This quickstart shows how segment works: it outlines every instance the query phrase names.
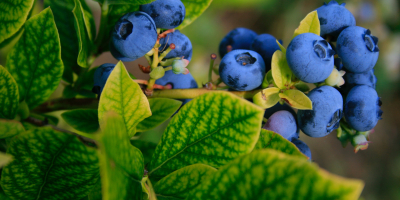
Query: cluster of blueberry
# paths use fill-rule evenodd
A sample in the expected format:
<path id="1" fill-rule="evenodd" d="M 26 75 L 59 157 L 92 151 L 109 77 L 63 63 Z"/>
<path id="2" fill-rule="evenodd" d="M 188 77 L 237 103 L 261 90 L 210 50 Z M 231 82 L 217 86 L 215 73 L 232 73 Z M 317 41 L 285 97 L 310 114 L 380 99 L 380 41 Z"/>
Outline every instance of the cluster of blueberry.
<path id="1" fill-rule="evenodd" d="M 322 137 L 327 135 L 344 123 L 352 129 L 360 132 L 369 131 L 376 125 L 382 114 L 380 107 L 381 103 L 375 89 L 376 79 L 373 68 L 376 64 L 379 53 L 377 45 L 378 39 L 372 35 L 369 30 L 357 26 L 353 15 L 345 8 L 343 4 L 339 5 L 335 0 L 316 9 L 320 24 L 320 35 L 312 33 L 303 33 L 294 37 L 288 46 L 286 53 L 287 64 L 294 76 L 292 80 L 318 85 L 306 95 L 312 102 L 312 110 L 300 110 L 296 113 L 291 107 L 281 102 L 266 110 L 264 117 L 268 119 L 263 128 L 280 134 L 285 138 L 292 142 L 305 154 L 311 158 L 311 152 L 307 145 L 298 139 L 300 130 L 310 137 Z M 171 30 L 181 24 L 185 16 L 185 8 L 180 0 L 157 0 L 152 3 L 140 6 L 140 11 L 126 14 L 116 23 L 110 44 L 110 49 L 113 56 L 119 60 L 126 61 L 132 61 L 145 55 L 151 64 L 151 57 L 157 56 L 160 61 L 161 69 L 172 65 L 171 70 L 162 70 L 162 75 L 156 77 L 156 84 L 164 86 L 168 84 L 175 89 L 198 88 L 197 83 L 185 68 L 192 56 L 192 46 L 188 37 L 178 31 Z M 281 49 L 275 37 L 269 34 L 258 34 L 247 28 L 236 28 L 228 33 L 222 40 L 219 46 L 219 53 L 222 59 L 219 65 L 219 72 L 220 78 L 231 90 L 244 91 L 250 91 L 261 87 L 267 72 L 271 69 L 272 58 L 275 52 Z M 95 81 L 93 90 L 99 96 L 115 64 L 104 64 L 95 71 Z M 341 83 L 328 84 L 332 76 L 339 77 Z M 343 81 L 340 75 L 346 72 Z M 343 86 L 338 89 L 331 86 Z"/>
<path id="2" fill-rule="evenodd" d="M 169 84 L 174 89 L 178 89 L 197 88 L 198 86 L 192 75 L 183 69 L 191 59 L 192 55 L 192 44 L 188 37 L 183 34 L 178 30 L 174 31 L 164 35 L 156 30 L 164 30 L 173 29 L 180 25 L 183 21 L 186 13 L 184 4 L 179 0 L 157 0 L 149 4 L 141 5 L 139 11 L 126 14 L 118 20 L 112 33 L 112 38 L 110 42 L 110 50 L 112 54 L 117 60 L 121 60 L 125 62 L 130 62 L 146 55 L 154 56 L 153 49 L 157 43 L 159 44 L 158 57 L 162 59 L 160 64 L 164 66 L 172 66 L 172 70 L 165 72 L 164 76 L 156 80 L 155 84 L 164 86 Z M 93 92 L 100 95 L 110 74 L 115 66 L 115 64 L 106 63 L 102 65 L 95 71 Z"/>
<path id="3" fill-rule="evenodd" d="M 306 144 L 298 140 L 299 128 L 307 135 L 313 137 L 324 137 L 339 127 L 341 120 L 344 114 L 342 122 L 347 124 L 353 129 L 361 132 L 373 129 L 382 115 L 380 108 L 381 103 L 375 89 L 376 79 L 373 68 L 377 62 L 379 51 L 377 45 L 378 39 L 368 30 L 357 26 L 353 15 L 345 7 L 344 3 L 339 5 L 335 0 L 316 9 L 320 23 L 320 35 L 309 33 L 300 34 L 293 38 L 288 47 L 286 54 L 287 64 L 297 79 L 306 83 L 313 83 L 319 86 L 307 94 L 312 103 L 313 110 L 298 110 L 297 115 L 290 106 L 278 104 L 266 110 L 265 117 L 269 119 L 263 128 L 278 133 L 298 146 L 304 153 L 310 157 L 310 151 Z M 222 58 L 219 68 L 220 79 L 233 90 L 246 91 L 261 87 L 265 74 L 271 69 L 271 62 L 274 52 L 280 49 L 276 39 L 268 34 L 257 35 L 254 31 L 244 28 L 236 28 L 227 34 L 220 43 L 219 53 Z M 331 77 L 334 71 L 341 72 L 336 74 L 345 74 L 343 83 L 327 84 L 327 80 Z M 340 88 L 335 88 L 330 86 L 343 86 Z"/>

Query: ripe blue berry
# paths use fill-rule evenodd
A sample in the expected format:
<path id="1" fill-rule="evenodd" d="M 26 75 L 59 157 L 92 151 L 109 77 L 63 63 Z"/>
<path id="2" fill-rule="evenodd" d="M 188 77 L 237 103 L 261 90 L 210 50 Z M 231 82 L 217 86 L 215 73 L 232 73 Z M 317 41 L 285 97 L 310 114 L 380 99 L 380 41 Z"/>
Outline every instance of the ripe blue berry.
<path id="1" fill-rule="evenodd" d="M 242 49 L 250 49 L 252 44 L 254 40 L 257 36 L 257 33 L 249 29 L 238 27 L 240 28 L 236 28 L 231 31 L 224 37 L 220 43 L 219 48 L 219 53 L 222 59 L 228 51 L 227 50 L 228 46 L 231 46 L 231 50 Z"/>
<path id="2" fill-rule="evenodd" d="M 281 110 L 272 114 L 266 123 L 263 127 L 263 129 L 269 130 L 279 134 L 283 137 L 288 140 L 290 140 L 295 137 L 299 137 L 296 133 L 297 129 L 296 120 L 292 113 L 288 112 L 290 111 Z"/>
<path id="3" fill-rule="evenodd" d="M 377 92 L 372 88 L 366 85 L 359 85 L 354 87 L 353 87 L 347 95 L 344 107 L 344 114 L 346 121 L 350 126 L 356 130 L 361 131 L 368 131 L 374 128 L 380 118 L 381 120 L 382 110 L 380 109 L 381 103 L 380 99 L 378 96 Z"/>
<path id="4" fill-rule="evenodd" d="M 319 18 L 320 24 L 320 31 L 321 29 L 320 35 L 325 38 L 329 36 L 332 40 L 336 40 L 336 39 L 342 30 L 348 27 L 357 25 L 355 19 L 351 12 L 345 8 L 345 2 L 340 5 L 334 0 L 327 4 L 325 2 L 324 5 L 316 9 Z"/>
<path id="5" fill-rule="evenodd" d="M 328 86 L 322 86 L 316 88 L 309 92 L 308 96 L 312 102 L 313 110 L 299 110 L 297 114 L 297 119 L 301 130 L 307 135 L 311 137 L 323 137 L 327 135 L 335 129 L 339 128 L 339 122 L 342 117 L 343 109 L 343 99 L 341 95 L 335 88 Z"/>
<path id="6" fill-rule="evenodd" d="M 278 102 L 278 103 L 273 106 L 274 107 L 268 108 L 266 109 L 264 114 L 264 118 L 270 118 L 271 115 L 279 111 L 283 111 L 282 110 L 290 112 L 294 117 L 296 121 L 296 123 L 297 125 L 297 115 L 293 108 L 286 104 L 282 104 Z M 297 127 L 296 133 L 295 137 L 298 138 L 300 130 L 298 126 L 296 125 Z"/>
<path id="7" fill-rule="evenodd" d="M 170 29 L 176 28 L 177 27 L 182 23 L 185 18 L 186 13 L 184 4 L 179 0 L 156 0 L 151 3 L 142 5 L 140 7 L 140 11 L 142 11 L 146 13 L 152 17 L 154 21 L 157 28 Z"/>
<path id="8" fill-rule="evenodd" d="M 93 90 L 91 91 L 100 96 L 108 78 L 115 66 L 115 64 L 108 63 L 104 63 L 106 64 L 103 64 L 96 69 L 94 75 L 94 84 L 92 89 Z"/>
<path id="9" fill-rule="evenodd" d="M 290 43 L 287 50 L 286 55 L 288 64 L 290 68 L 296 77 L 305 82 L 310 83 L 314 83 L 321 82 L 328 78 L 332 71 L 334 66 L 334 52 L 329 44 L 321 37 L 315 34 L 311 33 L 304 33 L 295 37 Z"/>
<path id="10" fill-rule="evenodd" d="M 169 45 L 173 43 L 175 45 L 175 49 L 168 53 L 165 59 L 168 59 L 178 57 L 184 57 L 184 59 L 186 59 L 190 61 L 192 56 L 192 46 L 191 42 L 188 37 L 183 34 L 178 30 L 176 30 L 172 33 L 170 33 L 164 38 L 160 38 L 160 43 L 161 45 L 159 49 L 161 53 L 169 47 Z"/>
<path id="11" fill-rule="evenodd" d="M 269 71 L 271 68 L 271 63 L 272 57 L 275 51 L 280 49 L 279 45 L 277 44 L 276 39 L 275 37 L 269 34 L 261 34 L 256 37 L 251 45 L 251 50 L 255 51 L 261 55 L 265 63 L 266 67 L 266 71 Z"/>
<path id="12" fill-rule="evenodd" d="M 266 72 L 265 71 L 265 65 L 263 60 L 261 56 L 257 52 L 249 50 L 233 50 L 225 55 L 221 61 L 219 67 L 219 73 L 222 81 L 228 86 L 235 90 L 242 91 L 247 91 L 255 89 L 261 85 Z"/>
<path id="13" fill-rule="evenodd" d="M 290 141 L 305 155 L 309 158 L 310 161 L 311 159 L 311 151 L 307 144 L 300 140 L 296 138 L 295 138 Z"/>
<path id="14" fill-rule="evenodd" d="M 378 41 L 378 37 L 372 36 L 370 30 L 356 26 L 352 26 L 354 27 L 349 27 L 343 30 L 339 36 L 337 42 L 337 52 L 339 56 L 342 60 L 344 67 L 349 71 L 355 73 L 362 73 L 370 71 L 375 65 L 378 59 L 379 53 L 379 49 L 377 45 Z"/>
<path id="15" fill-rule="evenodd" d="M 143 56 L 151 50 L 154 46 L 156 42 L 157 38 L 157 33 L 155 25 L 153 20 L 146 13 L 142 12 L 132 12 L 134 13 L 129 13 L 121 17 L 116 24 L 114 30 L 112 34 L 112 39 L 110 45 L 110 50 L 114 57 L 120 60 L 132 61 L 137 59 Z"/>
<path id="16" fill-rule="evenodd" d="M 373 88 L 377 87 L 376 86 L 377 79 L 375 75 L 374 74 L 374 69 L 364 73 L 351 73 L 351 72 L 344 74 L 345 84 L 351 87 L 353 87 L 356 85 L 367 85 Z"/>
<path id="17" fill-rule="evenodd" d="M 161 78 L 156 80 L 155 84 L 166 86 L 164 85 L 170 84 L 172 87 L 172 89 L 181 89 L 198 88 L 198 84 L 197 83 L 191 74 L 192 73 L 184 74 L 174 74 L 171 69 L 170 71 L 166 71 L 164 76 Z M 182 100 L 183 104 L 185 104 L 191 100 L 192 99 L 186 99 Z"/>

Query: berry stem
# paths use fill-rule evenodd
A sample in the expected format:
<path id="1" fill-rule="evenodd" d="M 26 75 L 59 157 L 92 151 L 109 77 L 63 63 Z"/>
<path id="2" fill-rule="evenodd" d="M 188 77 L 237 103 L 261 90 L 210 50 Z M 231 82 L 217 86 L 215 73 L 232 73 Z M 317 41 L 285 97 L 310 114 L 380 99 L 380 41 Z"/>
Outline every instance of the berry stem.
<path id="1" fill-rule="evenodd" d="M 217 54 L 211 54 L 210 58 L 211 57 L 209 68 L 208 81 L 208 82 L 212 82 L 212 74 L 215 60 L 217 56 L 215 55 Z"/>

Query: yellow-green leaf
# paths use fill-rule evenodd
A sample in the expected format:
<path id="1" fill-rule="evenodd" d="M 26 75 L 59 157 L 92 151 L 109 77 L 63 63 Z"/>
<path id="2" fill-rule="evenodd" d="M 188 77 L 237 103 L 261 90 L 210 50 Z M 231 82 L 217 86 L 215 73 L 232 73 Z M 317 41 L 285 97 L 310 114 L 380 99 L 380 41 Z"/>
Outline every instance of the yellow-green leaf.
<path id="1" fill-rule="evenodd" d="M 1 185 L 7 195 L 12 199 L 75 199 L 81 199 L 86 196 L 99 178 L 99 172 L 98 159 L 95 149 L 85 146 L 76 136 L 54 130 L 49 127 L 44 128 L 38 128 L 25 132 L 14 137 L 10 140 L 7 154 L 14 156 L 13 161 L 3 168 L 1 179 Z"/>
<path id="2" fill-rule="evenodd" d="M 280 98 L 282 99 L 292 107 L 295 108 L 303 110 L 311 110 L 312 108 L 312 102 L 308 97 L 307 95 L 306 95 L 302 92 L 298 90 L 287 90 L 282 93 L 279 93 Z"/>
<path id="3" fill-rule="evenodd" d="M 286 48 L 284 47 L 283 46 L 277 39 L 276 41 L 278 45 L 279 45 L 280 49 L 283 53 L 284 54 L 286 55 Z"/>
<path id="4" fill-rule="evenodd" d="M 24 24 L 33 6 L 35 1 L 33 0 L 4 0 L 0 1 L 0 10 L 1 8 L 0 17 L 0 43 L 12 36 L 19 31 Z"/>
<path id="5" fill-rule="evenodd" d="M 263 90 L 259 92 L 255 95 L 253 97 L 253 102 L 257 105 L 265 109 L 274 106 L 280 99 L 279 95 L 280 89 L 275 87 L 271 87 Z"/>
<path id="6" fill-rule="evenodd" d="M 195 164 L 180 169 L 168 175 L 159 181 L 154 185 L 154 189 L 158 197 L 175 198 L 180 199 L 184 199 L 193 189 L 199 185 L 217 171 L 216 169 L 210 166 L 202 164 Z"/>
<path id="7" fill-rule="evenodd" d="M 21 123 L 17 121 L 11 120 L 0 119 L 0 139 L 7 138 L 17 135 L 24 132 L 25 130 Z"/>
<path id="8" fill-rule="evenodd" d="M 293 37 L 293 38 L 303 33 L 313 33 L 317 35 L 320 35 L 320 24 L 317 11 L 312 11 L 301 21 L 299 26 L 295 31 Z"/>
<path id="9" fill-rule="evenodd" d="M 186 11 L 186 15 L 184 20 L 181 25 L 176 28 L 178 29 L 183 29 L 194 21 L 208 8 L 212 1 L 213 0 L 182 0 L 183 5 L 184 4 Z"/>
<path id="10" fill-rule="evenodd" d="M 142 132 L 150 130 L 156 127 L 164 122 L 168 119 L 179 109 L 182 104 L 182 102 L 177 100 L 164 98 L 152 98 L 147 101 L 149 101 L 150 109 L 151 107 L 152 116 L 149 117 L 140 122 L 137 126 L 137 132 Z"/>
<path id="11" fill-rule="evenodd" d="M 148 169 L 150 178 L 155 179 L 160 179 L 174 171 L 189 165 L 200 163 L 209 165 L 216 168 L 220 167 L 232 160 L 238 156 L 251 152 L 258 139 L 262 121 L 264 110 L 254 104 L 249 102 L 230 93 L 220 92 L 207 93 L 194 99 L 181 108 L 181 110 L 173 117 L 165 131 L 159 144 L 158 144 Z"/>
<path id="12" fill-rule="evenodd" d="M 19 99 L 18 86 L 16 82 L 12 76 L 4 67 L 0 65 L 0 106 L 1 104 L 0 111 L 0 118 L 10 119 L 14 119 L 16 115 L 19 103 Z"/>
<path id="13" fill-rule="evenodd" d="M 238 199 L 242 200 L 247 199 L 259 199 L 278 200 L 283 199 L 312 200 L 316 199 L 331 200 L 353 200 L 358 199 L 363 188 L 363 181 L 343 178 L 330 174 L 323 170 L 319 169 L 317 165 L 297 156 L 293 156 L 273 150 L 260 150 L 247 155 L 241 156 L 228 164 L 222 167 L 208 179 L 190 193 L 186 200 L 201 200 Z"/>
<path id="14" fill-rule="evenodd" d="M 52 12 L 50 8 L 46 8 L 45 10 L 29 19 L 25 24 L 25 30 L 20 39 L 8 55 L 6 67 L 17 83 L 19 92 L 20 101 L 25 101 L 31 109 L 46 101 L 59 85 L 63 71 L 63 64 L 61 58 L 61 52 L 59 36 L 57 31 Z"/>
<path id="15" fill-rule="evenodd" d="M 286 59 L 286 55 L 281 51 L 277 50 L 273 55 L 271 63 L 272 76 L 274 81 L 278 88 L 282 89 L 286 89 L 291 82 L 292 72 L 289 67 Z"/>
<path id="16" fill-rule="evenodd" d="M 123 119 L 126 128 L 130 136 L 133 136 L 136 132 L 136 128 L 137 124 L 147 117 L 151 116 L 151 112 L 150 108 L 149 103 L 146 97 L 143 93 L 139 85 L 131 79 L 125 67 L 121 61 L 115 66 L 115 67 L 110 75 L 104 88 L 100 99 L 98 111 L 99 117 L 100 122 L 101 122 L 105 113 L 109 111 L 113 111 L 119 114 Z"/>
<path id="17" fill-rule="evenodd" d="M 264 77 L 264 79 L 262 85 L 263 90 L 264 88 L 268 88 L 269 85 L 274 83 L 274 81 L 272 76 L 272 72 L 273 71 L 269 70 Z"/>
<path id="18" fill-rule="evenodd" d="M 104 200 L 121 200 L 142 199 L 142 189 L 141 182 L 144 172 L 143 156 L 140 150 L 130 144 L 129 136 L 128 134 L 122 117 L 113 111 L 111 111 L 104 114 L 103 119 L 100 123 L 102 132 L 98 137 L 99 143 L 99 149 L 98 153 L 100 162 L 100 168 L 102 187 L 102 196 Z"/>
<path id="19" fill-rule="evenodd" d="M 291 142 L 281 136 L 281 135 L 269 130 L 261 129 L 260 136 L 258 141 L 253 151 L 263 149 L 271 149 L 279 151 L 290 155 L 297 156 L 307 159 L 307 157 Z"/>
<path id="20" fill-rule="evenodd" d="M 0 168 L 1 168 L 9 163 L 13 160 L 13 156 L 12 156 L 8 154 L 2 153 L 4 152 L 0 152 Z"/>

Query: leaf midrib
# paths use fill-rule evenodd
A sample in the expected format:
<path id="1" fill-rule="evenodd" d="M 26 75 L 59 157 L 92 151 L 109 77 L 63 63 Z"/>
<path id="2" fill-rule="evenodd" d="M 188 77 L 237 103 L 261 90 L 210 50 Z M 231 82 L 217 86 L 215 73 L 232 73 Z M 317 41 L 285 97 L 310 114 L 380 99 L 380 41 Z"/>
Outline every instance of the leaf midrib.
<path id="1" fill-rule="evenodd" d="M 50 171 L 51 171 L 54 164 L 54 162 L 56 159 L 61 153 L 69 143 L 73 138 L 74 140 L 74 136 L 69 136 L 69 138 L 67 139 L 56 153 L 53 158 L 49 167 L 46 172 L 43 183 L 40 188 L 37 196 L 36 200 L 39 200 L 44 187 L 46 184 L 47 179 Z"/>
<path id="2" fill-rule="evenodd" d="M 243 118 L 246 118 L 253 115 L 250 114 L 243 117 L 239 120 L 234 120 L 230 123 L 229 123 L 206 135 L 198 140 L 194 142 L 189 145 L 185 146 L 181 151 L 177 152 L 177 153 L 166 160 L 157 167 L 153 169 L 153 170 L 148 173 L 148 175 L 151 175 L 152 173 L 160 168 L 166 163 L 180 154 L 185 150 L 190 147 L 202 141 L 207 138 L 223 129 L 227 128 L 228 127 L 237 122 L 239 122 L 243 120 Z"/>

